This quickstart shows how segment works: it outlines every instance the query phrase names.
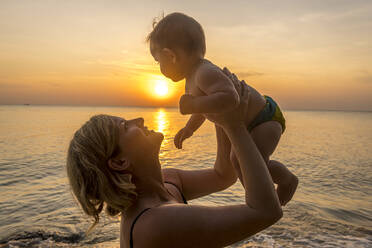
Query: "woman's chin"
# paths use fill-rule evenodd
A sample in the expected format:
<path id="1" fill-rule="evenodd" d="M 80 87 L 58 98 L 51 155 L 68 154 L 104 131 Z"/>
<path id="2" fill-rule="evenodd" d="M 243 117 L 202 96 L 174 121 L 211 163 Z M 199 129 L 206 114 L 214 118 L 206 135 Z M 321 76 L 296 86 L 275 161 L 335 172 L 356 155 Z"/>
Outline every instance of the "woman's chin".
<path id="1" fill-rule="evenodd" d="M 164 139 L 164 137 L 163 133 L 159 132 L 155 132 L 155 135 L 159 138 L 160 142 L 160 145 L 161 143 Z"/>
<path id="2" fill-rule="evenodd" d="M 164 140 L 164 135 L 160 132 L 155 132 L 151 135 L 153 135 L 154 147 L 156 151 L 156 153 L 159 153 L 160 152 L 160 148 L 163 140 Z"/>
<path id="3" fill-rule="evenodd" d="M 164 135 L 160 132 L 151 131 L 151 137 L 153 141 L 155 141 L 156 144 L 160 147 L 162 142 L 164 139 Z"/>

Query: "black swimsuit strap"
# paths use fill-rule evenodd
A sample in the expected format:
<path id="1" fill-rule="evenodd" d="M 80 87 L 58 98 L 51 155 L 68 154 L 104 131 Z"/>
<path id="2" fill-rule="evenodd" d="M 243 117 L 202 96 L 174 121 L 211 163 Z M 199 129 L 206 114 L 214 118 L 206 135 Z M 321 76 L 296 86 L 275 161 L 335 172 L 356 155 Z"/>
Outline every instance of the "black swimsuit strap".
<path id="1" fill-rule="evenodd" d="M 174 183 L 165 181 L 164 183 L 167 183 L 172 185 L 176 187 L 180 193 L 182 197 L 184 203 L 187 204 L 187 201 L 179 187 L 175 184 Z"/>
<path id="2" fill-rule="evenodd" d="M 133 222 L 130 229 L 130 248 L 133 248 L 133 229 L 136 222 L 142 214 L 143 214 L 148 210 L 152 208 L 146 208 L 140 212 L 136 217 Z M 184 196 L 182 192 L 179 187 L 175 184 L 171 182 L 163 182 L 166 183 L 170 184 L 176 187 L 180 193 L 185 204 L 187 204 L 186 198 Z"/>
<path id="3" fill-rule="evenodd" d="M 145 212 L 151 208 L 147 208 L 143 210 L 137 215 L 137 216 L 134 220 L 131 226 L 130 233 L 130 248 L 133 248 L 133 229 L 134 225 L 140 216 Z"/>

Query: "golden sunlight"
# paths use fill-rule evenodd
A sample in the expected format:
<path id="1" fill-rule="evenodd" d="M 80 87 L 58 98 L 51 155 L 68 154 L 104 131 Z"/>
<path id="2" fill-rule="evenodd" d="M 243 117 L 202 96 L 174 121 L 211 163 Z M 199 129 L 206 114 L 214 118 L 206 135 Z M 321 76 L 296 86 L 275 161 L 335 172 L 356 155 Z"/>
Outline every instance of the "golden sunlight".
<path id="1" fill-rule="evenodd" d="M 164 140 L 161 145 L 162 148 L 168 144 L 172 139 L 169 138 L 169 122 L 167 114 L 165 110 L 163 109 L 159 109 L 156 114 L 154 119 L 155 123 L 154 122 L 156 129 L 157 132 L 161 132 L 164 136 Z M 165 150 L 163 148 L 160 154 L 160 158 L 165 158 L 168 152 Z"/>
<path id="2" fill-rule="evenodd" d="M 168 91 L 168 86 L 167 82 L 166 82 L 162 80 L 157 80 L 155 84 L 154 91 L 155 94 L 160 97 L 164 97 L 167 96 L 169 89 Z"/>
<path id="3" fill-rule="evenodd" d="M 168 127 L 169 125 L 165 111 L 163 109 L 159 109 L 156 115 L 157 131 L 158 132 L 160 132 L 164 134 L 168 132 Z"/>
<path id="4" fill-rule="evenodd" d="M 148 73 L 150 74 L 145 74 L 137 79 L 142 83 L 142 87 L 143 91 L 146 95 L 146 97 L 151 104 L 161 106 L 175 106 L 178 101 L 177 97 L 181 94 L 181 90 L 184 82 L 178 85 L 173 84 L 170 80 L 161 75 L 152 74 Z"/>

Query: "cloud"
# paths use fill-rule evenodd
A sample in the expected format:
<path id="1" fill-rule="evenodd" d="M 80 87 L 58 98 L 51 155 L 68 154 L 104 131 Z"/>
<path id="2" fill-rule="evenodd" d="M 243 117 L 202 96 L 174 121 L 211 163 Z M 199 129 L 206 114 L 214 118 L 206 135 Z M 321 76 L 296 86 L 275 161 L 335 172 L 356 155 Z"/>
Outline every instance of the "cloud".
<path id="1" fill-rule="evenodd" d="M 4 82 L 0 82 L 0 88 L 5 89 L 15 89 L 24 88 L 28 88 L 32 85 L 21 83 L 12 83 Z"/>
<path id="2" fill-rule="evenodd" d="M 246 71 L 248 72 L 238 72 L 236 73 L 238 76 L 243 78 L 246 77 L 262 76 L 266 74 L 258 72 L 250 71 Z"/>
<path id="3" fill-rule="evenodd" d="M 53 82 L 46 82 L 45 84 L 49 85 L 47 86 L 55 87 L 59 87 L 63 86 L 59 83 Z"/>
<path id="4" fill-rule="evenodd" d="M 99 59 L 97 60 L 85 61 L 86 64 L 94 64 L 100 66 L 102 66 L 108 68 L 113 71 L 119 72 L 132 73 L 130 74 L 152 73 L 159 73 L 159 68 L 154 65 L 154 63 L 151 63 L 147 61 L 141 60 L 127 60 L 123 59 L 121 60 L 105 60 Z"/>
<path id="5" fill-rule="evenodd" d="M 364 73 L 364 75 L 357 77 L 357 81 L 361 83 L 368 84 L 372 84 L 372 74 L 366 73 Z"/>
<path id="6" fill-rule="evenodd" d="M 328 21 L 338 21 L 347 19 L 358 18 L 360 19 L 364 17 L 367 17 L 367 19 L 370 19 L 370 12 L 372 8 L 371 5 L 367 5 L 360 7 L 342 11 L 338 11 L 336 12 L 330 10 L 313 13 L 307 13 L 303 15 L 299 18 L 299 21 L 304 22 L 310 22 L 317 21 L 321 22 Z"/>

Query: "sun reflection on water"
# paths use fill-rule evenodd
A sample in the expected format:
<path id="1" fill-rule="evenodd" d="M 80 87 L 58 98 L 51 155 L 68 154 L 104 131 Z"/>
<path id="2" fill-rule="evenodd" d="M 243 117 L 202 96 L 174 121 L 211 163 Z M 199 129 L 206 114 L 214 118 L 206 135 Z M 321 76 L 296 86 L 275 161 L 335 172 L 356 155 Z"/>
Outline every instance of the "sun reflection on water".
<path id="1" fill-rule="evenodd" d="M 157 132 L 161 132 L 165 136 L 167 135 L 169 126 L 169 122 L 168 121 L 166 112 L 162 109 L 159 109 L 157 113 L 156 114 L 156 119 L 155 121 L 157 125 Z"/>
<path id="2" fill-rule="evenodd" d="M 165 110 L 161 109 L 160 109 L 156 112 L 155 117 L 155 121 L 154 119 L 156 129 L 157 132 L 161 132 L 164 136 L 164 139 L 161 146 L 160 158 L 163 159 L 166 157 L 167 153 L 167 149 L 163 149 L 168 146 L 169 140 L 169 119 Z"/>

